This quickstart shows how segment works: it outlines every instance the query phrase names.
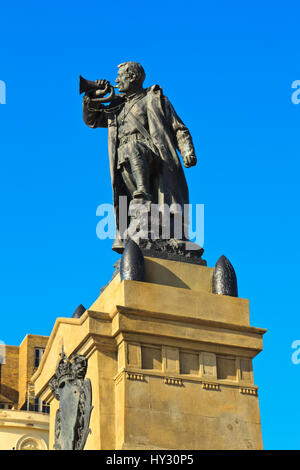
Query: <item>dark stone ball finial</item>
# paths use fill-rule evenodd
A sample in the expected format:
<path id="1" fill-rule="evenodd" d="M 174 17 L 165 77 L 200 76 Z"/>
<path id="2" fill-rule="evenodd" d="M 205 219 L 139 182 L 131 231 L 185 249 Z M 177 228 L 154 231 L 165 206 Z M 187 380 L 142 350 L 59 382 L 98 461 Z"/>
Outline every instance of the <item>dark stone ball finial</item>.
<path id="1" fill-rule="evenodd" d="M 214 269 L 213 276 L 213 287 L 212 291 L 216 294 L 225 295 L 236 297 L 238 297 L 237 279 L 236 276 L 235 271 L 232 265 L 228 259 L 223 255 L 222 255 L 217 262 Z"/>
<path id="2" fill-rule="evenodd" d="M 132 280 L 139 281 L 143 282 L 145 278 L 145 270 L 144 257 L 142 252 L 140 248 L 134 241 L 130 239 L 126 244 L 121 260 L 120 265 L 120 275 L 121 281 L 125 280 Z"/>
<path id="3" fill-rule="evenodd" d="M 72 317 L 73 318 L 80 318 L 86 310 L 84 306 L 81 303 L 76 309 L 73 314 Z"/>

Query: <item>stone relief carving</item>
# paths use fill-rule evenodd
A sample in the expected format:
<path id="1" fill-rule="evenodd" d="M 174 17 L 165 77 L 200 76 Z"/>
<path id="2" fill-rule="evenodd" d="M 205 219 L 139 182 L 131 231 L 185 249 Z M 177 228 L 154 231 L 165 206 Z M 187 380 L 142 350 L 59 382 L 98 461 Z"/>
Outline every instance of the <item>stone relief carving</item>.
<path id="1" fill-rule="evenodd" d="M 91 383 L 89 379 L 84 379 L 87 371 L 87 360 L 84 356 L 76 355 L 70 360 L 62 350 L 55 374 L 49 384 L 53 394 L 60 403 L 59 408 L 56 413 L 55 426 L 55 450 L 83 450 L 88 436 L 91 431 L 89 427 L 90 417 L 92 409 L 92 394 Z"/>

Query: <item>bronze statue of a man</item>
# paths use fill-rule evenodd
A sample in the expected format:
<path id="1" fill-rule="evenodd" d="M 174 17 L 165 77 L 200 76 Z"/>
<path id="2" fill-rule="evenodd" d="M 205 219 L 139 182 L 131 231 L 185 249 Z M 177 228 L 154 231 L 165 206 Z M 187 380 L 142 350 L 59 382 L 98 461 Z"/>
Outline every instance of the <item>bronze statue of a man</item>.
<path id="1" fill-rule="evenodd" d="M 180 206 L 183 214 L 184 204 L 188 204 L 189 200 L 187 184 L 177 151 L 181 153 L 185 167 L 190 167 L 196 164 L 197 160 L 190 132 L 177 115 L 168 98 L 164 96 L 161 88 L 157 84 L 144 90 L 143 85 L 145 77 L 144 69 L 138 62 L 126 62 L 119 65 L 118 75 L 116 79 L 117 86 L 121 94 L 112 96 L 109 104 L 105 105 L 92 98 L 87 90 L 83 100 L 83 120 L 91 128 L 108 127 L 109 159 L 117 230 L 113 248 L 116 252 L 122 252 L 124 248 L 124 240 L 119 229 L 119 196 L 127 196 L 128 204 L 132 201 L 166 204 L 170 207 L 175 204 Z M 111 85 L 105 80 L 97 80 L 98 89 L 108 89 Z"/>

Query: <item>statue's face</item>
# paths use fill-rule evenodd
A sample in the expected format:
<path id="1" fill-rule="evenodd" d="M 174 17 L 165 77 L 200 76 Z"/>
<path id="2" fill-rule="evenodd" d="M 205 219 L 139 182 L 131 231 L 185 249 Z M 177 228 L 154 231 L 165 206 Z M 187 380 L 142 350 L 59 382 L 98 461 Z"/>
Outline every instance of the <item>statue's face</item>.
<path id="1" fill-rule="evenodd" d="M 126 67 L 120 67 L 118 71 L 118 75 L 115 81 L 117 83 L 119 91 L 124 93 L 129 92 L 130 92 L 135 81 L 135 78 L 128 72 Z"/>
<path id="2" fill-rule="evenodd" d="M 76 374 L 77 377 L 80 378 L 84 378 L 84 377 L 86 373 L 87 366 L 87 362 L 85 358 L 80 357 L 76 357 L 73 363 L 73 369 Z"/>

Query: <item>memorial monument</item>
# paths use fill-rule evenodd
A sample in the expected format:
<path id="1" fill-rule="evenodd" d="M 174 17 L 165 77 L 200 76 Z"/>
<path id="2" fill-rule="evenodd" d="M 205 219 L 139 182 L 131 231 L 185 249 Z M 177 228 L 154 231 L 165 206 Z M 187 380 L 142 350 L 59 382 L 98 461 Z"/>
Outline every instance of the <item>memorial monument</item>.
<path id="1" fill-rule="evenodd" d="M 186 207 L 189 203 L 188 188 L 177 150 L 181 154 L 185 168 L 196 166 L 197 159 L 191 135 L 158 85 L 143 89 L 145 71 L 139 63 L 127 62 L 120 65 L 115 87 L 105 80 L 88 81 L 80 77 L 80 93 L 84 92 L 83 103 L 83 120 L 90 128 L 108 127 L 110 169 L 117 231 L 112 248 L 122 255 L 111 280 L 100 292 L 98 299 L 86 310 L 81 304 L 71 318 L 57 318 L 40 366 L 34 376 L 36 394 L 50 403 L 50 446 L 62 449 L 262 449 L 262 442 L 257 388 L 253 378 L 252 360 L 262 349 L 263 329 L 250 326 L 248 300 L 239 298 L 235 271 L 226 256 L 220 257 L 214 268 L 207 267 L 202 257 L 203 248 L 189 241 Z M 114 94 L 117 86 L 120 94 Z"/>
<path id="2" fill-rule="evenodd" d="M 166 204 L 170 209 L 175 208 L 183 213 L 184 207 L 189 201 L 187 184 L 176 149 L 180 151 L 186 168 L 196 165 L 197 160 L 190 132 L 177 115 L 169 100 L 164 96 L 161 88 L 157 84 L 145 90 L 143 84 L 145 77 L 144 69 L 140 64 L 133 62 L 127 62 L 119 65 L 118 75 L 116 81 L 118 87 L 122 95 L 111 96 L 109 105 L 103 104 L 101 97 L 97 96 L 111 89 L 110 83 L 104 80 L 100 80 L 95 83 L 81 82 L 86 91 L 83 101 L 83 118 L 88 127 L 108 127 L 108 133 L 110 169 L 113 189 L 113 200 L 116 214 L 117 230 L 113 247 L 114 251 L 123 252 L 126 240 L 123 236 L 130 222 L 127 219 L 123 230 L 120 230 L 119 199 L 123 194 L 128 200 L 128 210 L 124 210 L 127 218 L 130 205 L 135 204 Z"/>

